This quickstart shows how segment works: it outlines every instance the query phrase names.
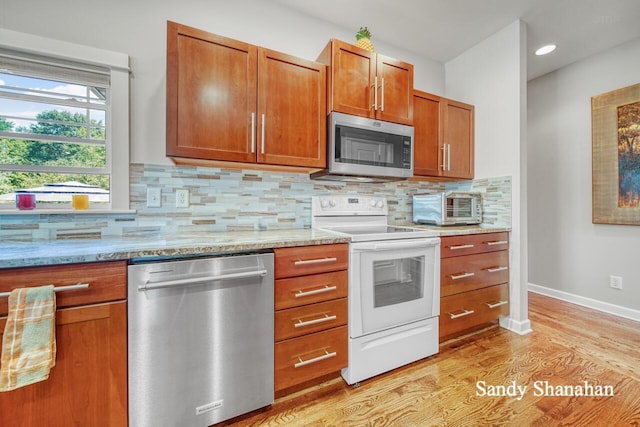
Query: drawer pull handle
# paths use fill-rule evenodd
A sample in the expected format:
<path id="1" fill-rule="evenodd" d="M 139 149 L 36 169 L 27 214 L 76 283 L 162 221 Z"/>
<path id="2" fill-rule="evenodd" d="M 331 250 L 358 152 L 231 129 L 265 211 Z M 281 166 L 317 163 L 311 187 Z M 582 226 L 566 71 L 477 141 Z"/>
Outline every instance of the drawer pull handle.
<path id="1" fill-rule="evenodd" d="M 336 352 L 332 352 L 330 353 L 325 350 L 325 354 L 311 359 L 305 360 L 298 356 L 299 362 L 295 363 L 294 366 L 296 368 L 304 366 L 318 362 L 327 359 L 331 358 L 336 356 L 338 354 Z"/>
<path id="2" fill-rule="evenodd" d="M 333 291 L 337 289 L 337 286 L 328 286 L 328 285 L 318 289 L 307 291 L 299 291 L 294 294 L 294 297 L 297 298 L 309 296 L 323 293 Z"/>
<path id="3" fill-rule="evenodd" d="M 53 291 L 56 292 L 64 291 L 77 290 L 84 289 L 88 289 L 90 285 L 85 283 L 77 283 L 79 284 L 63 286 L 55 287 L 54 287 Z M 2 292 L 1 294 L 0 292 L 0 297 L 7 297 L 9 296 L 11 292 Z"/>
<path id="4" fill-rule="evenodd" d="M 300 265 L 314 264 L 321 263 L 325 263 L 338 261 L 336 257 L 325 257 L 327 258 L 322 258 L 306 260 L 298 260 L 293 263 L 297 266 Z"/>
<path id="5" fill-rule="evenodd" d="M 508 301 L 505 301 L 501 300 L 494 303 L 488 302 L 485 304 L 491 309 L 495 308 L 508 304 Z"/>
<path id="6" fill-rule="evenodd" d="M 470 315 L 475 313 L 475 311 L 473 310 L 466 310 L 466 309 L 461 313 L 457 314 L 449 313 L 451 319 L 454 319 Z"/>
<path id="7" fill-rule="evenodd" d="M 499 266 L 501 267 L 490 268 L 486 270 L 490 273 L 500 272 L 503 271 L 508 270 L 508 267 L 506 266 Z"/>
<path id="8" fill-rule="evenodd" d="M 448 249 L 452 250 L 456 250 L 473 248 L 474 246 L 474 244 L 466 244 L 462 245 L 452 246 Z"/>
<path id="9" fill-rule="evenodd" d="M 307 326 L 311 325 L 325 322 L 337 319 L 337 316 L 335 315 L 328 316 L 327 314 L 324 314 L 324 317 L 311 320 L 307 321 L 298 320 L 298 322 L 294 324 L 295 328 Z"/>
<path id="10" fill-rule="evenodd" d="M 485 243 L 489 246 L 500 245 L 508 244 L 508 241 L 500 240 L 502 241 L 493 241 L 487 242 Z"/>
<path id="11" fill-rule="evenodd" d="M 457 280 L 465 278 L 472 277 L 476 274 L 472 272 L 468 273 L 464 273 L 459 275 L 452 275 L 450 276 L 452 280 Z"/>

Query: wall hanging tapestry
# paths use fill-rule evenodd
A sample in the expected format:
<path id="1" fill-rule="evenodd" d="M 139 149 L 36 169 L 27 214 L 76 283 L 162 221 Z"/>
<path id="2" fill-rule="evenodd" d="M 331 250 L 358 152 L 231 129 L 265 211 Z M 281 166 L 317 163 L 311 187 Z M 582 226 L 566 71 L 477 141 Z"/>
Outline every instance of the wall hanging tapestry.
<path id="1" fill-rule="evenodd" d="M 640 225 L 640 83 L 592 97 L 591 101 L 592 117 L 592 184 L 593 200 L 592 205 L 593 223 L 612 224 Z"/>

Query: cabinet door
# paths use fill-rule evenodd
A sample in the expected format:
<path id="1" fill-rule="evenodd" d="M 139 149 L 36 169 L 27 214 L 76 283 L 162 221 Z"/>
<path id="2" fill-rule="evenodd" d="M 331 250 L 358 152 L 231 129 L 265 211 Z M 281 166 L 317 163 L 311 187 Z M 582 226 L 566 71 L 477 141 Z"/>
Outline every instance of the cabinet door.
<path id="1" fill-rule="evenodd" d="M 414 68 L 412 64 L 400 61 L 378 54 L 376 71 L 377 75 L 378 90 L 376 117 L 381 120 L 410 125 L 414 125 L 413 108 L 413 92 Z"/>
<path id="2" fill-rule="evenodd" d="M 167 123 L 166 148 L 168 156 L 249 162 L 255 162 L 255 129 L 252 125 L 252 115 L 255 122 L 257 87 L 257 47 L 168 21 L 167 32 Z"/>
<path id="3" fill-rule="evenodd" d="M 326 65 L 297 58 L 289 55 L 265 49 L 260 49 L 258 71 L 258 135 L 257 154 L 258 162 L 293 166 L 326 167 Z"/>
<path id="4" fill-rule="evenodd" d="M 0 393 L 0 425 L 28 427 L 35 426 L 65 427 L 70 425 L 85 426 L 127 426 L 127 359 L 126 302 L 101 304 L 57 310 L 56 315 L 56 338 L 57 350 L 56 363 L 47 380 L 8 392 Z M 0 318 L 0 338 L 6 323 L 6 318 Z"/>
<path id="5" fill-rule="evenodd" d="M 360 116 L 373 118 L 375 113 L 373 109 L 374 97 L 374 84 L 376 68 L 376 54 L 338 40 L 332 40 L 331 51 L 331 83 L 329 88 L 330 106 L 331 111 L 335 111 Z"/>
<path id="6" fill-rule="evenodd" d="M 442 159 L 441 97 L 420 91 L 414 91 L 414 175 L 439 176 L 441 171 Z"/>
<path id="7" fill-rule="evenodd" d="M 446 162 L 448 166 L 442 175 L 448 177 L 468 179 L 472 179 L 474 175 L 474 107 L 470 105 L 455 101 L 447 100 L 444 106 L 444 133 L 443 138 L 448 150 Z"/>

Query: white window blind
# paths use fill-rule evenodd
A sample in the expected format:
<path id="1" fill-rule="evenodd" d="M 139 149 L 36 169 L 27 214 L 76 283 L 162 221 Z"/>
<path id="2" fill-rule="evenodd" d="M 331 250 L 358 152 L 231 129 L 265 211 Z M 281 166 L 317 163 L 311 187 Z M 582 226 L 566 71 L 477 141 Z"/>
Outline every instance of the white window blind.
<path id="1" fill-rule="evenodd" d="M 62 194 L 60 182 L 70 182 L 84 184 L 72 186 L 76 192 L 86 188 L 99 189 L 100 197 L 96 200 L 105 205 L 110 205 L 111 157 L 110 127 L 111 115 L 110 90 L 110 69 L 37 55 L 0 49 L 0 175 L 0 193 L 10 190 L 17 192 L 31 191 L 35 186 L 41 194 L 40 201 L 63 204 L 70 195 L 59 197 L 49 195 L 45 197 L 49 184 L 52 193 Z"/>
<path id="2" fill-rule="evenodd" d="M 58 162 L 34 162 L 16 161 L 17 157 L 24 160 L 24 153 L 19 150 L 24 148 L 24 144 L 1 144 L 11 138 L 0 136 L 0 210 L 9 209 L 8 203 L 3 203 L 3 197 L 9 197 L 5 190 L 12 185 L 11 179 L 26 175 L 45 177 L 45 172 L 24 172 L 21 168 L 64 168 L 66 172 L 81 173 L 80 177 L 108 183 L 108 205 L 96 206 L 92 203 L 91 208 L 105 208 L 111 211 L 129 211 L 129 97 L 130 75 L 129 58 L 126 54 L 75 43 L 0 28 L 0 51 L 7 67 L 25 67 L 13 69 L 19 75 L 25 74 L 34 79 L 47 79 L 51 70 L 55 70 L 53 79 L 78 85 L 85 86 L 84 97 L 73 98 L 67 95 L 67 101 L 76 101 L 83 98 L 82 110 L 85 118 L 89 117 L 90 128 L 98 133 L 104 128 L 104 138 L 89 133 L 85 122 L 83 132 L 70 137 L 83 140 L 66 139 L 60 142 L 46 140 L 42 135 L 31 148 L 56 147 L 60 149 L 67 148 L 90 147 L 88 151 L 102 151 L 102 164 L 96 166 L 96 155 L 77 161 L 72 165 L 75 156 L 67 156 L 66 162 L 58 158 Z M 0 117 L 0 131 L 7 132 L 7 121 L 30 130 L 30 124 L 38 124 L 37 131 L 43 132 L 47 129 L 65 129 L 63 125 L 76 126 L 82 118 L 76 116 L 63 118 L 59 124 L 55 118 L 46 118 L 53 122 L 22 121 Z M 59 96 L 52 107 L 70 109 L 76 106 L 61 105 Z M 22 117 L 14 112 L 3 113 L 0 107 L 0 115 Z M 0 103 L 15 101 L 0 97 Z M 7 77 L 3 83 L 7 86 L 21 86 L 11 85 Z M 58 173 L 62 179 L 69 174 Z M 33 150 L 37 161 L 38 150 Z M 33 85 L 26 85 L 30 88 L 39 88 Z M 6 163 L 2 158 L 12 160 Z M 49 89 L 45 92 L 57 92 Z M 96 123 L 104 119 L 102 124 Z"/>

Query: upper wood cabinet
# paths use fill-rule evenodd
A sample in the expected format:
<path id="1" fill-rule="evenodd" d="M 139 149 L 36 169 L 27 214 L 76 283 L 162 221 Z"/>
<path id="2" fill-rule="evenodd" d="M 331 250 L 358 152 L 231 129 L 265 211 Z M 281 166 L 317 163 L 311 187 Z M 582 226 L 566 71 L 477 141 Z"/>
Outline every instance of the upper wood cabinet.
<path id="1" fill-rule="evenodd" d="M 446 147 L 446 151 L 443 150 L 447 156 L 446 163 L 446 167 L 442 175 L 447 177 L 469 179 L 473 179 L 474 175 L 474 107 L 471 105 L 447 99 L 443 104 L 444 112 L 444 122 L 443 143 Z"/>
<path id="2" fill-rule="evenodd" d="M 258 106 L 260 137 L 259 136 L 258 162 L 272 164 L 314 167 L 326 167 L 326 66 L 316 62 L 305 60 L 270 50 L 259 48 L 258 81 Z"/>
<path id="3" fill-rule="evenodd" d="M 331 39 L 317 60 L 330 66 L 327 89 L 328 87 L 327 100 L 328 112 L 334 111 L 409 125 L 413 125 L 413 91 L 414 69 L 413 65 L 362 49 L 342 41 Z"/>
<path id="4" fill-rule="evenodd" d="M 460 179 L 473 179 L 474 175 L 474 106 L 416 90 L 413 97 L 414 107 L 414 176 L 429 176 Z"/>
<path id="5" fill-rule="evenodd" d="M 442 159 L 442 152 L 441 145 L 442 137 L 441 114 L 441 98 L 435 95 L 432 95 L 425 92 L 415 91 L 414 94 L 414 175 L 425 176 L 439 176 L 441 172 Z"/>
<path id="6" fill-rule="evenodd" d="M 167 25 L 167 123 L 166 148 L 168 156 L 200 159 L 310 167 L 326 167 L 326 65 L 302 59 L 213 34 L 169 21 Z"/>

